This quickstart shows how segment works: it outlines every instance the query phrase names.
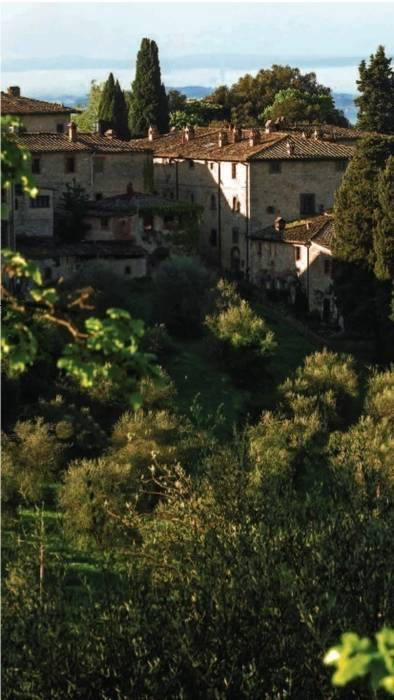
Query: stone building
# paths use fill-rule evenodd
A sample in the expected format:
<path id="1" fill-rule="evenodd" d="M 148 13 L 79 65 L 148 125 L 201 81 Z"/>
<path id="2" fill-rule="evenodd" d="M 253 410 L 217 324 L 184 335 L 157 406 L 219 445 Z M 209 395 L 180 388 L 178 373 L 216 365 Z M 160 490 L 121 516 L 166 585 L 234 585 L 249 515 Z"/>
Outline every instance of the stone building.
<path id="1" fill-rule="evenodd" d="M 334 225 L 332 213 L 325 213 L 312 217 L 287 223 L 280 217 L 276 218 L 274 224 L 250 235 L 250 278 L 258 286 L 276 293 L 290 303 L 295 303 L 298 292 L 302 291 L 310 311 L 317 311 L 324 322 L 341 323 L 335 302 L 332 273 L 333 269 L 332 244 L 334 236 Z"/>
<path id="2" fill-rule="evenodd" d="M 18 142 L 27 148 L 31 154 L 31 168 L 35 183 L 38 188 L 52 188 L 54 192 L 54 206 L 56 210 L 67 184 L 77 183 L 84 188 L 89 198 L 93 200 L 125 191 L 128 183 L 132 182 L 136 189 L 143 192 L 150 186 L 148 179 L 152 166 L 152 153 L 150 149 L 134 141 L 124 141 L 117 138 L 113 131 L 108 131 L 104 134 L 79 132 L 75 123 L 69 123 L 66 133 L 22 133 L 18 135 Z"/>
<path id="3" fill-rule="evenodd" d="M 334 194 L 339 185 L 356 143 L 363 133 L 355 129 L 329 126 L 284 128 L 283 121 L 279 124 L 267 123 L 265 129 L 242 130 L 232 127 L 187 128 L 181 131 L 174 130 L 160 137 L 154 129 L 150 129 L 148 138 L 138 140 L 141 146 L 152 147 L 154 155 L 154 186 L 157 193 L 170 199 L 194 202 L 204 207 L 201 230 L 201 252 L 208 259 L 225 269 L 250 276 L 250 240 L 254 232 L 269 226 L 275 216 L 290 220 L 319 213 L 333 207 Z"/>
<path id="4" fill-rule="evenodd" d="M 48 102 L 27 97 L 21 95 L 20 87 L 16 86 L 8 87 L 8 92 L 1 92 L 1 112 L 2 116 L 12 116 L 20 119 L 25 130 L 29 132 L 44 132 L 65 133 L 71 118 L 71 114 L 79 111 L 74 108 L 70 108 L 60 104 Z"/>

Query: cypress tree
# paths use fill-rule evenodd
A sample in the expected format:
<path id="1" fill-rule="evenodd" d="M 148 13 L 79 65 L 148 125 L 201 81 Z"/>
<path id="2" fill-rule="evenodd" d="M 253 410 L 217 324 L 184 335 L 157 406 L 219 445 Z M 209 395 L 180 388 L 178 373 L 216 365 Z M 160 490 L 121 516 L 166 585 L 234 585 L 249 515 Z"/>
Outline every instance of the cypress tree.
<path id="1" fill-rule="evenodd" d="M 390 156 L 387 161 L 384 169 L 380 173 L 377 184 L 378 202 L 378 206 L 375 212 L 374 232 L 375 272 L 376 277 L 383 280 L 394 280 L 394 157 Z"/>
<path id="2" fill-rule="evenodd" d="M 122 90 L 118 81 L 118 79 L 115 84 L 115 97 L 114 120 L 114 128 L 117 135 L 120 139 L 128 139 L 130 135 L 128 124 L 128 108 L 123 90 Z"/>
<path id="3" fill-rule="evenodd" d="M 155 42 L 147 38 L 143 38 L 137 57 L 135 79 L 132 85 L 132 91 L 130 111 L 130 129 L 133 136 L 145 136 L 150 125 L 155 126 L 162 132 L 168 130 L 168 104 L 164 86 L 161 81 L 161 74 L 158 53 L 158 48 Z"/>
<path id="4" fill-rule="evenodd" d="M 104 85 L 100 101 L 98 112 L 98 118 L 102 123 L 103 130 L 114 128 L 115 114 L 115 82 L 113 74 L 111 72 L 108 78 Z"/>
<path id="5" fill-rule="evenodd" d="M 359 67 L 358 91 L 362 94 L 355 101 L 359 110 L 357 125 L 361 128 L 388 134 L 394 133 L 394 73 L 391 67 L 391 58 L 386 58 L 384 46 L 379 46 L 375 55 L 371 55 L 369 65 L 363 60 Z"/>

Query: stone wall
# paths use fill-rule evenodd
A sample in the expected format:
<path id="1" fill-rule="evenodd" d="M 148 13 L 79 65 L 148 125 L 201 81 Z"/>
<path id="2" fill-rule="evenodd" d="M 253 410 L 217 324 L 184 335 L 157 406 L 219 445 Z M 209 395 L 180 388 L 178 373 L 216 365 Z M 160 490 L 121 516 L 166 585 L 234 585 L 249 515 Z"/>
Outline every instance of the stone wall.
<path id="1" fill-rule="evenodd" d="M 311 160 L 299 161 L 285 160 L 280 162 L 281 172 L 277 173 L 270 173 L 270 161 L 255 161 L 250 164 L 250 201 L 251 227 L 252 231 L 256 231 L 267 226 L 271 225 L 274 217 L 280 215 L 287 221 L 291 221 L 302 218 L 300 207 L 300 194 L 315 194 L 316 213 L 332 208 L 334 201 L 334 195 L 341 182 L 343 175 L 343 171 L 339 169 L 339 162 L 334 160 Z"/>
<path id="2" fill-rule="evenodd" d="M 84 259 L 80 259 L 75 256 L 62 257 L 33 260 L 41 270 L 43 275 L 43 279 L 47 282 L 56 280 L 61 277 L 66 278 L 75 273 L 82 266 L 94 261 L 107 265 L 117 274 L 128 279 L 146 277 L 146 257 L 130 258 L 95 258 L 91 260 Z"/>
<path id="3" fill-rule="evenodd" d="M 58 132 L 58 125 L 62 125 L 64 134 L 66 133 L 68 125 L 70 121 L 70 114 L 52 113 L 46 114 L 39 114 L 23 115 L 21 118 L 22 123 L 25 130 L 32 133 L 43 132 Z"/>
<path id="4" fill-rule="evenodd" d="M 128 183 L 132 182 L 135 191 L 144 191 L 144 181 L 143 172 L 146 161 L 152 158 L 150 154 L 129 152 L 118 154 L 106 154 L 95 156 L 88 152 L 69 151 L 71 152 L 32 154 L 32 158 L 40 158 L 40 174 L 33 173 L 34 180 L 39 188 L 49 187 L 54 189 L 54 205 L 56 210 L 62 194 L 65 190 L 66 184 L 75 181 L 84 187 L 90 199 L 94 200 L 97 195 L 107 196 L 125 193 Z M 74 157 L 75 173 L 66 172 L 66 159 Z M 103 172 L 98 173 L 95 158 L 102 158 Z"/>
<path id="5" fill-rule="evenodd" d="M 35 207 L 34 203 L 38 201 L 32 199 L 26 195 L 15 195 L 14 224 L 14 230 L 16 235 L 31 236 L 53 236 L 54 213 L 53 206 L 53 191 L 42 188 L 38 195 L 48 197 L 49 207 Z"/>

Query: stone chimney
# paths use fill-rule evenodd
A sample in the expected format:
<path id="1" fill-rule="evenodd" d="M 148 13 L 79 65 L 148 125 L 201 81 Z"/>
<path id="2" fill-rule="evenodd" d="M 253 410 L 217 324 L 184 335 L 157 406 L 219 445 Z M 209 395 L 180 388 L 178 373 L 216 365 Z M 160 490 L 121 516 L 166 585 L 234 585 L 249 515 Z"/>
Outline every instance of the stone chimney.
<path id="1" fill-rule="evenodd" d="M 236 143 L 242 140 L 242 132 L 240 128 L 234 125 L 230 126 L 230 139 L 231 143 Z"/>
<path id="2" fill-rule="evenodd" d="M 312 135 L 314 140 L 317 140 L 321 138 L 322 134 L 320 129 L 319 128 L 315 128 Z"/>
<path id="3" fill-rule="evenodd" d="M 274 131 L 274 127 L 273 120 L 270 119 L 266 121 L 265 126 L 265 132 L 267 133 L 271 133 Z"/>
<path id="4" fill-rule="evenodd" d="M 158 130 L 156 126 L 153 126 L 151 125 L 148 130 L 148 137 L 149 141 L 152 141 L 159 136 Z"/>
<path id="5" fill-rule="evenodd" d="M 228 132 L 226 131 L 220 131 L 218 137 L 218 142 L 219 148 L 221 148 L 226 145 L 228 144 Z"/>
<path id="6" fill-rule="evenodd" d="M 70 122 L 68 125 L 68 135 L 69 141 L 75 143 L 77 140 L 77 126 L 75 122 Z"/>
<path id="7" fill-rule="evenodd" d="M 187 143 L 194 138 L 195 134 L 195 131 L 193 126 L 192 125 L 188 125 L 184 130 L 184 142 Z"/>
<path id="8" fill-rule="evenodd" d="M 286 143 L 286 150 L 288 155 L 290 156 L 294 154 L 295 147 L 293 142 L 290 140 L 289 139 Z"/>
<path id="9" fill-rule="evenodd" d="M 126 189 L 126 193 L 128 197 L 132 198 L 134 195 L 134 191 L 132 182 L 129 182 L 127 185 Z"/>
<path id="10" fill-rule="evenodd" d="M 279 216 L 275 218 L 274 225 L 275 231 L 279 233 L 280 235 L 284 230 L 286 225 L 286 221 L 280 216 Z"/>
<path id="11" fill-rule="evenodd" d="M 255 146 L 259 144 L 260 142 L 260 133 L 258 129 L 251 129 L 249 136 L 249 146 Z"/>
<path id="12" fill-rule="evenodd" d="M 109 139 L 112 140 L 116 138 L 117 136 L 116 132 L 112 129 L 108 129 L 107 131 L 106 129 L 104 136 Z"/>
<path id="13" fill-rule="evenodd" d="M 9 86 L 7 92 L 9 96 L 17 97 L 20 97 L 20 87 L 18 86 Z"/>

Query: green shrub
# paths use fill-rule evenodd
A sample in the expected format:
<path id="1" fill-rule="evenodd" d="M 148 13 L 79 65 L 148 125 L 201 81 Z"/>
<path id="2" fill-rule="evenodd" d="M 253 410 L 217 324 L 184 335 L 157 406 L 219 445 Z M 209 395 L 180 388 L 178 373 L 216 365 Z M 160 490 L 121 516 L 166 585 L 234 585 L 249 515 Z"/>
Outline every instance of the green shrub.
<path id="1" fill-rule="evenodd" d="M 155 305 L 160 321 L 164 323 L 171 333 L 182 336 L 194 336 L 202 333 L 203 319 L 209 310 L 213 300 L 213 276 L 198 260 L 186 257 L 172 257 L 161 264 L 154 278 L 154 285 Z"/>
<path id="2" fill-rule="evenodd" d="M 90 261 L 85 263 L 73 274 L 63 281 L 60 290 L 63 296 L 73 294 L 78 290 L 90 288 L 91 292 L 91 302 L 94 307 L 94 315 L 102 316 L 108 308 L 121 308 L 129 310 L 128 302 L 130 295 L 130 282 L 122 277 L 114 271 L 110 263 L 103 261 Z"/>
<path id="3" fill-rule="evenodd" d="M 59 468 L 61 457 L 62 447 L 53 430 L 53 426 L 46 424 L 42 418 L 37 418 L 33 420 L 17 421 L 12 434 L 3 436 L 3 497 L 7 503 L 22 499 L 27 502 L 37 502 L 42 496 L 44 487 L 50 480 L 54 478 Z"/>

